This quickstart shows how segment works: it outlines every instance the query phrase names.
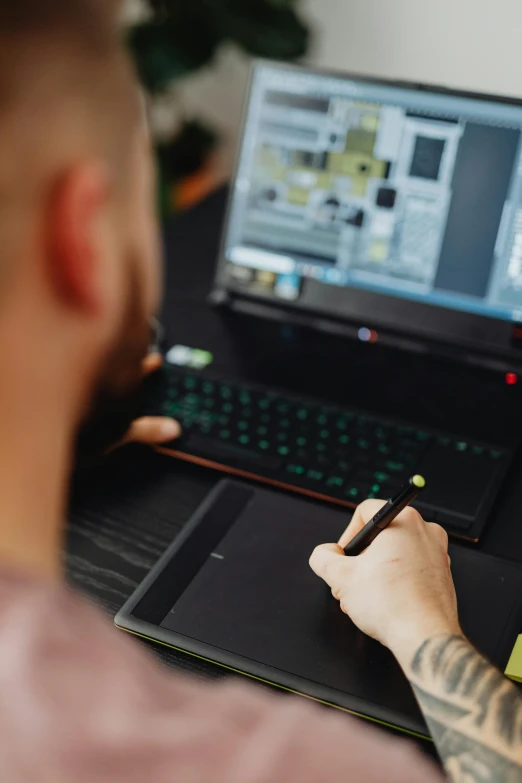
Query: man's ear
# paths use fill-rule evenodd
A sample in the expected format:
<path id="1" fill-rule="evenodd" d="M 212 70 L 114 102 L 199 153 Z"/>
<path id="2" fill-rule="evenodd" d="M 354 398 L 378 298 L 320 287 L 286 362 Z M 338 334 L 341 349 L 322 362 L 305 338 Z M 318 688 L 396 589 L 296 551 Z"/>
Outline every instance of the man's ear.
<path id="1" fill-rule="evenodd" d="M 87 162 L 77 166 L 62 177 L 54 189 L 47 218 L 48 240 L 47 244 L 51 276 L 57 293 L 66 305 L 78 308 L 89 314 L 96 314 L 103 304 L 103 259 L 107 250 L 103 247 L 107 223 L 105 213 L 108 208 L 111 194 L 111 177 L 105 166 L 97 162 Z"/>

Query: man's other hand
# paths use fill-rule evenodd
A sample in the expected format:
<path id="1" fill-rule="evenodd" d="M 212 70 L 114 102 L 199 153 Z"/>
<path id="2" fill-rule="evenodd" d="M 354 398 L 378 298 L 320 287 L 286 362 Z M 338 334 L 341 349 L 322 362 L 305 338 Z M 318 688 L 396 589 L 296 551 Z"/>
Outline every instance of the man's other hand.
<path id="1" fill-rule="evenodd" d="M 376 513 L 383 505 L 383 501 L 369 500 L 358 507 L 349 526 L 337 544 L 327 544 L 317 547 L 310 560 L 311 568 L 330 586 L 333 595 L 340 603 L 342 609 L 362 631 L 389 647 L 403 665 L 409 665 L 411 658 L 424 640 L 438 634 L 462 634 L 458 620 L 456 597 L 450 569 L 447 534 L 439 525 L 425 522 L 415 510 L 408 508 L 358 556 L 344 556 L 343 548 Z"/>
<path id="2" fill-rule="evenodd" d="M 110 450 L 113 450 L 129 443 L 137 443 L 154 446 L 166 443 L 176 439 L 181 436 L 181 427 L 179 423 L 171 418 L 161 417 L 149 417 L 151 416 L 138 419 L 134 421 L 123 439 Z M 143 361 L 143 374 L 146 376 L 160 369 L 164 360 L 160 354 L 151 354 Z"/>

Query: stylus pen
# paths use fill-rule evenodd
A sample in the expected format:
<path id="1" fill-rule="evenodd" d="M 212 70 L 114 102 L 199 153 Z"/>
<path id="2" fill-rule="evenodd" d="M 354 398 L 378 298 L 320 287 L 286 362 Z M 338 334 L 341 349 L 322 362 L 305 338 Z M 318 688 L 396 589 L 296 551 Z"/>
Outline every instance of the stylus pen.
<path id="1" fill-rule="evenodd" d="M 406 508 L 418 495 L 424 488 L 426 484 L 425 479 L 419 475 L 412 476 L 406 485 L 395 497 L 388 501 L 384 507 L 373 517 L 345 547 L 344 551 L 347 556 L 356 556 L 362 553 L 374 540 L 382 531 L 388 527 L 404 508 Z"/>

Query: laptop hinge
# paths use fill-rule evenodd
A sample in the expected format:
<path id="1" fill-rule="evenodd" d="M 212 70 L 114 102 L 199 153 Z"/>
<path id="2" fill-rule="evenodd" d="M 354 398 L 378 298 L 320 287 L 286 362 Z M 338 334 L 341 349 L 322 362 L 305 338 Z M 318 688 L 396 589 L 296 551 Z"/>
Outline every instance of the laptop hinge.
<path id="1" fill-rule="evenodd" d="M 360 324 L 350 323 L 308 313 L 302 314 L 290 308 L 237 295 L 226 288 L 216 288 L 209 294 L 208 301 L 211 306 L 259 318 L 316 330 L 322 333 L 354 340 L 358 339 Z M 497 372 L 522 372 L 522 354 L 519 361 L 516 357 L 498 355 L 498 348 L 496 354 L 478 351 L 470 346 L 453 346 L 436 341 L 424 336 L 420 339 L 396 332 L 385 330 L 381 327 L 379 331 L 379 344 L 412 353 L 430 355 L 456 362 L 465 362 L 472 366 L 479 367 Z"/>

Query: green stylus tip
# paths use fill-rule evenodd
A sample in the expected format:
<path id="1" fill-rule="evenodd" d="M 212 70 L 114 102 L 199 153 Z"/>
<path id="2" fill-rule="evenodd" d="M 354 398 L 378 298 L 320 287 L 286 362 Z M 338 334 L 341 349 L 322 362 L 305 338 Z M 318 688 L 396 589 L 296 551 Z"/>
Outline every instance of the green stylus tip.
<path id="1" fill-rule="evenodd" d="M 426 482 L 424 478 L 420 475 L 416 475 L 412 477 L 411 482 L 413 485 L 419 489 L 423 489 L 426 485 Z"/>

